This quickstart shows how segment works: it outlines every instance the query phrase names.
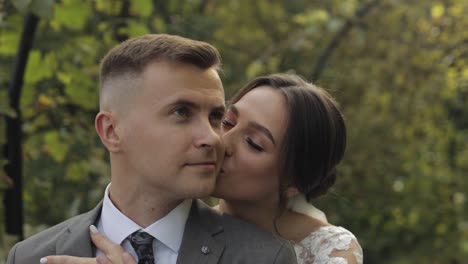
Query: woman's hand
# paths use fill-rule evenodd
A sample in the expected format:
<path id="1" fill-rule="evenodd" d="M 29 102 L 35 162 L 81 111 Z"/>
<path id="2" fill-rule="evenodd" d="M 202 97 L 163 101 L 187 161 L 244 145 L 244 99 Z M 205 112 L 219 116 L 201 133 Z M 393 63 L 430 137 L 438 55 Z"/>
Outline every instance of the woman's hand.
<path id="1" fill-rule="evenodd" d="M 95 258 L 91 258 L 68 256 L 48 256 L 41 259 L 40 262 L 42 264 L 137 264 L 133 257 L 128 253 L 119 245 L 112 242 L 99 232 L 94 225 L 90 225 L 90 233 L 91 239 L 97 248 L 103 253 Z"/>

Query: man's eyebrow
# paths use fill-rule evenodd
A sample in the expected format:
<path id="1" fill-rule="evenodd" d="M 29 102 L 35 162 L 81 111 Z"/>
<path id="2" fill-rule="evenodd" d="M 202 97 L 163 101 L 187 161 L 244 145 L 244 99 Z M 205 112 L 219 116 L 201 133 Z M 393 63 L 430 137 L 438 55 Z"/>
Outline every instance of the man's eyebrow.
<path id="1" fill-rule="evenodd" d="M 187 99 L 179 99 L 169 104 L 168 107 L 171 108 L 175 106 L 184 106 L 195 109 L 199 109 L 201 108 L 200 105 L 194 102 Z M 212 108 L 212 112 L 216 112 L 218 111 L 224 113 L 226 108 L 223 103 L 219 103 L 221 104 L 215 106 Z"/>
<path id="2" fill-rule="evenodd" d="M 262 133 L 270 139 L 275 146 L 276 146 L 276 142 L 275 142 L 274 138 L 271 133 L 267 128 L 257 122 L 251 121 L 247 125 Z M 239 112 L 237 108 L 233 105 L 229 105 L 229 110 L 233 112 L 236 116 L 239 116 Z"/>
<path id="3" fill-rule="evenodd" d="M 200 106 L 194 102 L 186 99 L 179 99 L 169 104 L 168 107 L 179 106 L 186 106 L 188 107 L 197 109 L 201 107 Z"/>
<path id="4" fill-rule="evenodd" d="M 213 107 L 212 112 L 222 112 L 224 114 L 226 110 L 226 107 L 224 105 L 221 105 Z"/>

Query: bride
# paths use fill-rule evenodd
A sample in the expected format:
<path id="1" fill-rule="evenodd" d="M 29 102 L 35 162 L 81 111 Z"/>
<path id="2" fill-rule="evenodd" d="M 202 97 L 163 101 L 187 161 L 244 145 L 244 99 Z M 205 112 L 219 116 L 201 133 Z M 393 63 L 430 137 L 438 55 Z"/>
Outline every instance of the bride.
<path id="1" fill-rule="evenodd" d="M 222 198 L 218 207 L 220 211 L 241 218 L 290 241 L 294 246 L 299 264 L 344 263 L 362 263 L 362 250 L 353 234 L 344 228 L 331 225 L 327 221 L 325 215 L 307 202 L 324 194 L 335 181 L 336 175 L 336 167 L 343 157 L 346 143 L 346 130 L 343 117 L 332 97 L 324 90 L 305 81 L 297 75 L 287 74 L 275 74 L 253 80 L 237 93 L 229 106 L 222 123 L 223 141 L 226 147 L 224 163 L 213 196 Z"/>
<path id="2" fill-rule="evenodd" d="M 240 218 L 290 241 L 294 246 L 299 264 L 345 264 L 362 264 L 363 260 L 362 250 L 355 236 L 347 229 L 329 224 L 324 214 L 313 206 L 309 202 L 325 193 L 334 184 L 336 176 L 336 167 L 343 157 L 346 143 L 346 130 L 343 117 L 335 101 L 326 91 L 307 82 L 295 74 L 274 74 L 256 79 L 250 82 L 233 97 L 222 122 L 223 141 L 226 147 L 224 163 L 213 196 L 221 198 L 216 210 Z M 97 257 L 97 263 L 136 263 L 132 256 L 100 234 L 92 227 L 91 237 L 94 243 L 104 253 Z M 90 259 L 59 256 L 48 256 L 47 264 L 62 263 L 95 263 L 96 259 Z"/>

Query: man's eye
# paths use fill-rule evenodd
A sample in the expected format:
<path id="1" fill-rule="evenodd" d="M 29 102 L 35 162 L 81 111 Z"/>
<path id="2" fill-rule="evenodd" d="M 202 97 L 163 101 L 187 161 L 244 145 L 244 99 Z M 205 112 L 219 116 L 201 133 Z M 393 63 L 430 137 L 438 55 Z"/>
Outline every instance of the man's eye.
<path id="1" fill-rule="evenodd" d="M 222 122 L 222 126 L 225 128 L 229 128 L 227 129 L 234 127 L 234 124 L 232 123 L 227 119 L 223 119 Z"/>
<path id="2" fill-rule="evenodd" d="M 190 113 L 189 109 L 185 107 L 181 107 L 183 108 L 179 108 L 174 111 L 174 114 L 181 117 L 185 118 L 189 117 Z"/>
<path id="3" fill-rule="evenodd" d="M 221 121 L 224 115 L 224 113 L 220 111 L 216 111 L 218 112 L 213 112 L 210 116 L 210 120 L 218 122 Z"/>

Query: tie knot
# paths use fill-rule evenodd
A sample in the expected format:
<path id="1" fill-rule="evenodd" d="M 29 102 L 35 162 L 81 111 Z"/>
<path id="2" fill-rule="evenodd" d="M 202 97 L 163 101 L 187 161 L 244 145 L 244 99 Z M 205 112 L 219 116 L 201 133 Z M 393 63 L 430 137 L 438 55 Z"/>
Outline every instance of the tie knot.
<path id="1" fill-rule="evenodd" d="M 143 231 L 137 231 L 128 236 L 128 238 L 132 244 L 143 245 L 153 244 L 152 243 L 154 237 L 147 233 Z"/>
<path id="2" fill-rule="evenodd" d="M 152 244 L 154 237 L 147 233 L 143 231 L 137 231 L 128 236 L 128 238 L 138 257 L 138 264 L 154 264 L 154 258 Z"/>

